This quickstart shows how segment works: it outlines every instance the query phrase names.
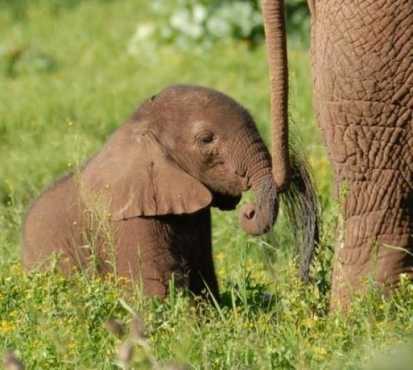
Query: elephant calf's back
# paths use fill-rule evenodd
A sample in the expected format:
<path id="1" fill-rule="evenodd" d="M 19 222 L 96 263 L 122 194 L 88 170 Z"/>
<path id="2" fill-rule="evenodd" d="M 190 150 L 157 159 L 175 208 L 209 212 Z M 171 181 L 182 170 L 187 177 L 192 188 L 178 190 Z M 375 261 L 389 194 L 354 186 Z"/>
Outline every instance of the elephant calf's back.
<path id="1" fill-rule="evenodd" d="M 72 176 L 66 176 L 59 180 L 42 194 L 33 204 L 26 216 L 23 229 L 23 244 L 22 255 L 25 268 L 32 269 L 43 263 L 48 259 L 52 257 L 53 253 L 63 253 L 67 255 L 73 254 L 70 247 L 75 241 L 80 242 L 79 207 L 79 202 L 74 182 Z"/>

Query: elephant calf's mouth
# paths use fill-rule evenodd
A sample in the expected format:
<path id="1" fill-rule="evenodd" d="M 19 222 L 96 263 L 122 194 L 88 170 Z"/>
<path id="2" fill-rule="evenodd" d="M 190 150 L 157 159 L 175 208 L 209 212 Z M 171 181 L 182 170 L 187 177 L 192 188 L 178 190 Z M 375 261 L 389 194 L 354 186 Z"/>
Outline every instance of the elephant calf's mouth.
<path id="1" fill-rule="evenodd" d="M 230 195 L 226 194 L 222 194 L 214 193 L 212 205 L 213 206 L 225 211 L 228 210 L 234 210 L 240 201 L 241 199 L 241 195 L 237 196 Z"/>

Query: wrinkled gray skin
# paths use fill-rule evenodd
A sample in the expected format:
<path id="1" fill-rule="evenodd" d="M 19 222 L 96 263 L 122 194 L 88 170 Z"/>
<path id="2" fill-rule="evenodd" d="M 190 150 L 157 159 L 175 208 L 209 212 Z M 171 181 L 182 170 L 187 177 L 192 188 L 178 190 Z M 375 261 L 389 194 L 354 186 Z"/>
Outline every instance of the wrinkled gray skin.
<path id="1" fill-rule="evenodd" d="M 69 175 L 56 182 L 36 200 L 27 215 L 24 226 L 23 262 L 27 269 L 32 269 L 46 262 L 53 253 L 60 253 L 59 265 L 64 272 L 93 265 L 97 272 L 104 273 L 110 271 L 142 282 L 144 293 L 164 297 L 173 274 L 177 284 L 188 288 L 195 294 L 202 294 L 206 286 L 217 297 L 218 288 L 212 260 L 210 207 L 214 206 L 227 210 L 235 208 L 243 192 L 252 189 L 256 197 L 256 204 L 247 204 L 241 209 L 240 218 L 243 230 L 255 236 L 269 231 L 276 220 L 278 209 L 278 197 L 272 174 L 271 157 L 263 142 L 249 113 L 231 98 L 214 90 L 193 86 L 172 86 L 143 103 L 132 117 L 113 134 L 102 150 L 87 162 L 77 175 Z M 296 182 L 311 185 L 301 167 L 295 171 Z"/>
<path id="2" fill-rule="evenodd" d="M 335 172 L 338 190 L 344 200 L 344 220 L 343 241 L 336 251 L 333 279 L 332 307 L 346 306 L 350 300 L 350 292 L 359 289 L 360 282 L 369 274 L 388 289 L 396 285 L 402 272 L 413 278 L 413 53 L 413 0 L 388 1 L 384 0 L 362 1 L 310 0 L 312 16 L 312 57 L 316 111 L 318 120 L 324 136 L 329 156 Z"/>

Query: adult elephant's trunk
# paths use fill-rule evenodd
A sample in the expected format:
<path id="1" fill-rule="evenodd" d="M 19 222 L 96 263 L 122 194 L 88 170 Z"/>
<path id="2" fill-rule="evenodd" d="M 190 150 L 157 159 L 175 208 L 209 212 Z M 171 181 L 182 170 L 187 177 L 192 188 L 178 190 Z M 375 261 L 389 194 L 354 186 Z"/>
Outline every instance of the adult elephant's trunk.
<path id="1" fill-rule="evenodd" d="M 273 176 L 277 187 L 277 191 L 282 191 L 286 189 L 288 185 L 291 173 L 289 161 L 288 144 L 288 70 L 286 41 L 284 11 L 284 0 L 262 0 L 262 7 L 266 37 L 267 55 L 270 77 L 271 99 L 272 142 L 272 152 Z"/>

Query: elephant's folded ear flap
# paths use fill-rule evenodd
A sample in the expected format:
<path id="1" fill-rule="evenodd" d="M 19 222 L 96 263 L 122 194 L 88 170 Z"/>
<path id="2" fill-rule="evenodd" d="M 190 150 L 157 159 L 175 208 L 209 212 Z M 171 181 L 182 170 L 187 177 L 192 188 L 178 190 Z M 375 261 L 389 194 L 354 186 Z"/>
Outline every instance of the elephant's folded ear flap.
<path id="1" fill-rule="evenodd" d="M 119 131 L 112 139 L 98 156 L 88 165 L 83 174 L 83 179 L 90 183 L 95 191 L 105 194 L 105 198 L 111 202 L 111 212 L 114 219 L 118 220 L 141 216 L 157 216 L 171 214 L 191 214 L 209 206 L 212 201 L 212 194 L 204 185 L 181 169 L 167 154 L 151 132 L 147 132 L 130 135 L 123 135 Z"/>

